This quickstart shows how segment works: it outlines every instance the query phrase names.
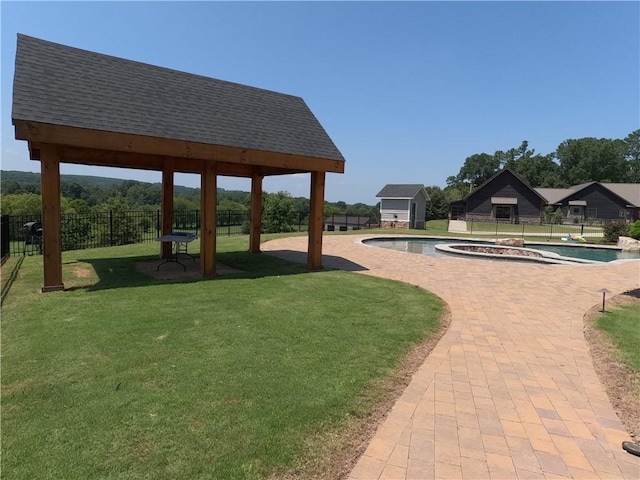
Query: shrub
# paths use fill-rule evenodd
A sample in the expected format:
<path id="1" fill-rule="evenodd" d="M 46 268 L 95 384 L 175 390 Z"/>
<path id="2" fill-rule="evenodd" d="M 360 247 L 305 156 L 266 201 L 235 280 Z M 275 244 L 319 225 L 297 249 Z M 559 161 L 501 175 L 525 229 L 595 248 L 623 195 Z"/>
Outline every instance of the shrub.
<path id="1" fill-rule="evenodd" d="M 640 240 L 640 220 L 638 220 L 631 225 L 630 230 L 630 236 L 635 239 Z"/>
<path id="2" fill-rule="evenodd" d="M 620 236 L 630 236 L 630 225 L 625 222 L 612 222 L 605 225 L 603 229 L 604 239 L 606 242 L 615 243 Z"/>

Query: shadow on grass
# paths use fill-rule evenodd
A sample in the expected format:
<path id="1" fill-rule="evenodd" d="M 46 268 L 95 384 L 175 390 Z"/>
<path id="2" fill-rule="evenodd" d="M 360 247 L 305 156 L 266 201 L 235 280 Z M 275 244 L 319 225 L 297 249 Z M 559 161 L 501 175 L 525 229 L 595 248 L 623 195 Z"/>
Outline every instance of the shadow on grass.
<path id="1" fill-rule="evenodd" d="M 178 270 L 175 278 L 157 279 L 141 272 L 136 269 L 136 263 L 158 260 L 157 256 L 153 255 L 149 256 L 79 259 L 79 261 L 90 264 L 98 277 L 98 281 L 90 285 L 71 287 L 67 291 L 81 290 L 94 291 L 107 289 L 141 287 L 162 284 L 220 281 L 242 278 L 259 278 L 277 276 L 306 274 L 310 272 L 306 269 L 306 253 L 290 251 L 278 251 L 267 254 L 256 254 L 248 252 L 221 252 L 216 254 L 216 261 L 226 266 L 236 269 L 238 273 L 231 273 L 210 278 L 205 278 L 181 275 L 182 271 Z M 326 270 L 332 270 L 337 269 L 351 271 L 362 271 L 366 268 L 342 258 L 323 255 L 323 265 Z"/>
<path id="2" fill-rule="evenodd" d="M 19 271 L 23 261 L 24 261 L 24 256 L 20 256 L 13 267 L 5 283 L 3 283 L 1 292 L 0 305 L 4 303 L 5 299 L 17 277 Z"/>

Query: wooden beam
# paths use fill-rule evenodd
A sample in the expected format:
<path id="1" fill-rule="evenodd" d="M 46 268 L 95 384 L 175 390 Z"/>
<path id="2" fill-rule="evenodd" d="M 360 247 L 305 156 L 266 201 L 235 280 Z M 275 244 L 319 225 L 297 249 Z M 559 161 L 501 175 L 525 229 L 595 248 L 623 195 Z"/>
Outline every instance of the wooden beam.
<path id="1" fill-rule="evenodd" d="M 139 154 L 124 152 L 117 152 L 86 148 L 80 148 L 60 145 L 59 149 L 61 162 L 68 163 L 120 168 L 129 168 L 158 171 L 162 171 L 166 161 L 171 159 L 175 161 L 174 168 L 174 173 L 201 174 L 202 161 L 189 158 L 168 157 L 163 155 Z M 249 178 L 253 176 L 255 169 L 252 165 L 217 162 L 217 175 Z M 296 169 L 262 168 L 264 176 L 275 175 L 281 175 L 307 172 Z M 29 142 L 31 160 L 40 160 L 40 143 Z"/>
<path id="2" fill-rule="evenodd" d="M 237 147 L 131 134 L 87 129 L 28 121 L 14 120 L 16 139 L 39 143 L 48 143 L 83 148 L 88 148 L 116 152 L 169 156 L 187 159 L 193 159 L 296 170 L 344 173 L 344 160 L 338 160 L 268 151 L 256 150 Z"/>
<path id="3" fill-rule="evenodd" d="M 216 239 L 217 215 L 217 181 L 216 164 L 209 162 L 202 162 L 201 179 L 201 201 L 200 224 L 201 228 L 200 245 L 200 252 L 201 272 L 203 277 L 210 277 L 215 275 Z"/>
<path id="4" fill-rule="evenodd" d="M 42 292 L 49 292 L 63 290 L 64 286 L 62 279 L 61 236 L 61 204 L 59 157 L 56 147 L 52 145 L 45 145 L 41 150 L 41 181 L 43 244 L 43 259 L 44 281 Z"/>
<path id="5" fill-rule="evenodd" d="M 252 176 L 251 193 L 251 205 L 250 210 L 251 214 L 250 225 L 250 251 L 254 253 L 260 253 L 260 247 L 261 224 L 262 214 L 262 186 L 263 176 L 260 174 L 255 174 Z"/>
<path id="6" fill-rule="evenodd" d="M 307 269 L 314 270 L 322 269 L 322 240 L 324 216 L 324 201 L 325 179 L 325 173 L 316 171 L 311 173 L 310 215 L 309 220 L 308 245 Z"/>
<path id="7" fill-rule="evenodd" d="M 163 235 L 172 233 L 173 228 L 174 218 L 173 214 L 174 208 L 174 159 L 167 159 L 164 164 L 164 168 L 162 174 L 162 223 L 161 234 Z M 167 259 L 171 258 L 172 252 L 172 242 L 161 242 L 161 258 Z"/>

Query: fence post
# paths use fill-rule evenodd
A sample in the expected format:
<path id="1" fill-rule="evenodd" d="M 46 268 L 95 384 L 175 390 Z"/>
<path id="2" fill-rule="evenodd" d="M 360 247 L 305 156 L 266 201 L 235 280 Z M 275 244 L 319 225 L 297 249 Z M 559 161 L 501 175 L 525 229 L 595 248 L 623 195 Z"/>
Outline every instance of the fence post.
<path id="1" fill-rule="evenodd" d="M 156 228 L 157 238 L 161 237 L 162 236 L 160 226 L 161 217 L 160 214 L 160 210 L 157 210 L 156 215 Z"/>
<path id="2" fill-rule="evenodd" d="M 522 238 L 524 238 L 525 232 L 525 223 L 522 223 Z"/>
<path id="3" fill-rule="evenodd" d="M 550 234 L 549 238 L 551 241 L 553 234 L 553 223 L 551 223 L 550 226 Z"/>
<path id="4" fill-rule="evenodd" d="M 580 235 L 582 236 L 584 233 L 584 224 L 581 224 L 581 230 Z"/>
<path id="5" fill-rule="evenodd" d="M 231 235 L 231 210 L 228 210 L 227 218 L 228 228 L 228 237 L 232 236 Z"/>
<path id="6" fill-rule="evenodd" d="M 109 215 L 110 241 L 110 246 L 112 246 L 114 245 L 113 236 L 113 211 L 111 210 L 109 211 Z"/>
<path id="7" fill-rule="evenodd" d="M 496 218 L 496 238 L 498 235 L 498 221 Z"/>

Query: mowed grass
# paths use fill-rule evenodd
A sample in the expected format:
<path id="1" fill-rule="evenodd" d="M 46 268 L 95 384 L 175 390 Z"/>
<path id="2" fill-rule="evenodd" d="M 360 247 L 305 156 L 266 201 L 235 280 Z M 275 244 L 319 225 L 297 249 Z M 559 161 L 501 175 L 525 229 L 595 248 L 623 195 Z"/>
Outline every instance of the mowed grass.
<path id="1" fill-rule="evenodd" d="M 607 312 L 597 320 L 597 326 L 607 334 L 617 349 L 621 361 L 637 372 L 640 372 L 640 308 L 636 303 L 605 311 Z"/>
<path id="2" fill-rule="evenodd" d="M 247 253 L 247 237 L 218 239 L 218 260 L 245 273 L 209 280 L 175 282 L 154 280 L 135 272 L 135 261 L 156 258 L 157 243 L 63 253 L 63 276 L 68 291 L 42 294 L 42 257 L 11 259 L 3 268 L 2 345 L 2 477 L 8 479 L 80 478 L 155 479 L 260 479 L 302 463 L 322 451 L 323 442 L 352 420 L 366 417 L 383 395 L 381 384 L 392 375 L 405 353 L 437 329 L 444 305 L 438 298 L 416 287 L 343 271 L 306 272 L 303 266 L 290 264 L 269 256 Z"/>

